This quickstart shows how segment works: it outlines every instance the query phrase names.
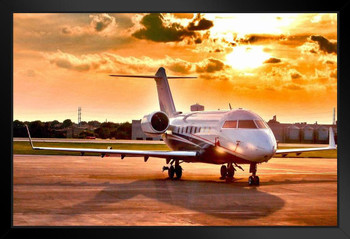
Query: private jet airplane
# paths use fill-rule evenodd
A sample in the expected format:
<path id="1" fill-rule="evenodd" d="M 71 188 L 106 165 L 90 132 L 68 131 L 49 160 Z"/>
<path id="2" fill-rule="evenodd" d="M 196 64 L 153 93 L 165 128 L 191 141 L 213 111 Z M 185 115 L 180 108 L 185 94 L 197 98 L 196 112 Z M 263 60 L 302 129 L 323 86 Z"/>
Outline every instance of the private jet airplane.
<path id="1" fill-rule="evenodd" d="M 248 185 L 259 185 L 259 178 L 256 174 L 257 170 L 257 164 L 267 161 L 277 154 L 284 156 L 290 153 L 294 153 L 299 154 L 303 152 L 323 150 L 331 150 L 336 148 L 333 130 L 329 128 L 329 147 L 290 149 L 277 149 L 277 144 L 274 135 L 269 127 L 260 116 L 253 112 L 242 108 L 229 110 L 209 111 L 191 112 L 185 114 L 176 110 L 168 82 L 168 79 L 183 78 L 197 78 L 195 77 L 175 77 L 167 76 L 164 68 L 160 67 L 154 76 L 136 75 L 109 75 L 115 77 L 153 78 L 156 82 L 160 107 L 160 111 L 156 111 L 144 116 L 141 122 L 141 127 L 144 133 L 151 136 L 161 135 L 164 141 L 173 151 L 116 150 L 110 147 L 106 149 L 66 148 L 40 147 L 34 147 L 28 127 L 27 127 L 30 143 L 33 150 L 47 150 L 79 152 L 83 155 L 86 153 L 100 153 L 102 157 L 113 154 L 120 156 L 122 160 L 125 156 L 135 157 L 139 156 L 144 158 L 145 163 L 149 157 L 165 158 L 167 166 L 163 166 L 163 171 L 167 169 L 169 178 L 173 179 L 176 174 L 176 179 L 180 179 L 182 175 L 182 168 L 179 163 L 185 162 L 189 163 L 192 162 L 216 164 L 222 164 L 220 171 L 221 175 L 221 179 L 233 179 L 237 167 L 242 170 L 244 169 L 238 164 L 250 164 L 250 175 L 248 181 Z"/>

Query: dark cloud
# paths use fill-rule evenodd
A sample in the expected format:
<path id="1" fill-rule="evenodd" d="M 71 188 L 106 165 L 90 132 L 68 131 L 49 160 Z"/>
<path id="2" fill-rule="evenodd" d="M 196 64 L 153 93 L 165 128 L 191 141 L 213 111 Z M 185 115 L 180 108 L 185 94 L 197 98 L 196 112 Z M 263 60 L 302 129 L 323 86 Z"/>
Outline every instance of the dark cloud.
<path id="1" fill-rule="evenodd" d="M 108 25 L 112 23 L 113 22 L 113 18 L 107 14 L 101 14 L 97 15 L 90 16 L 92 19 L 91 24 L 94 28 L 95 30 L 99 32 L 104 30 L 104 29 L 108 27 Z"/>
<path id="2" fill-rule="evenodd" d="M 278 43 L 278 44 L 290 46 L 299 46 L 305 43 L 310 36 L 310 34 L 291 35 L 289 36 L 282 35 L 264 34 L 251 34 L 242 39 L 240 38 L 234 39 L 238 42 L 244 44 L 254 44 L 262 42 L 274 41 Z"/>
<path id="3" fill-rule="evenodd" d="M 315 35 L 311 36 L 311 40 L 317 42 L 321 51 L 328 53 L 337 53 L 337 43 L 333 43 L 329 41 L 329 40 L 322 36 L 313 36 Z"/>
<path id="4" fill-rule="evenodd" d="M 168 66 L 169 70 L 173 71 L 174 72 L 185 74 L 188 74 L 190 71 L 192 67 L 189 63 L 183 62 L 177 62 Z"/>
<path id="5" fill-rule="evenodd" d="M 210 29 L 213 25 L 213 22 L 204 18 L 203 17 L 202 19 L 200 14 L 197 14 L 196 18 L 191 22 L 189 24 L 187 27 L 188 30 L 193 31 L 197 31 L 206 30 Z"/>
<path id="6" fill-rule="evenodd" d="M 63 34 L 71 34 L 72 33 L 70 29 L 67 27 L 63 27 L 61 31 Z"/>
<path id="7" fill-rule="evenodd" d="M 292 75 L 291 73 L 291 78 L 294 79 L 298 79 L 302 77 L 299 73 L 293 73 Z"/>
<path id="8" fill-rule="evenodd" d="M 281 61 L 281 60 L 277 58 L 270 58 L 263 63 L 270 63 L 274 64 L 282 62 Z"/>
<path id="9" fill-rule="evenodd" d="M 224 63 L 219 60 L 213 59 L 209 59 L 209 61 L 206 65 L 202 66 L 197 65 L 196 68 L 196 72 L 199 73 L 203 73 L 205 72 L 210 73 L 222 70 L 224 67 Z"/>
<path id="10" fill-rule="evenodd" d="M 163 21 L 163 16 L 158 13 L 152 13 L 147 15 L 142 18 L 141 23 L 144 27 L 144 28 L 137 31 L 131 35 L 139 39 L 145 39 L 157 42 L 175 42 L 182 41 L 186 37 L 195 37 L 196 35 L 195 33 L 188 30 L 181 25 L 177 23 L 173 23 L 169 26 L 164 26 Z"/>
<path id="11" fill-rule="evenodd" d="M 278 42 L 278 43 L 282 45 L 290 46 L 291 47 L 300 46 L 304 44 L 306 42 L 310 35 L 308 34 L 302 34 L 298 35 L 291 35 L 287 37 L 281 36 Z"/>
<path id="12" fill-rule="evenodd" d="M 280 39 L 284 37 L 282 36 L 273 35 L 267 34 L 253 34 L 251 35 L 247 35 L 246 38 L 242 39 L 236 39 L 236 41 L 245 44 L 251 44 L 263 41 L 279 40 Z"/>
<path id="13" fill-rule="evenodd" d="M 198 44 L 202 43 L 202 39 L 201 38 L 197 38 L 194 42 L 197 44 Z"/>

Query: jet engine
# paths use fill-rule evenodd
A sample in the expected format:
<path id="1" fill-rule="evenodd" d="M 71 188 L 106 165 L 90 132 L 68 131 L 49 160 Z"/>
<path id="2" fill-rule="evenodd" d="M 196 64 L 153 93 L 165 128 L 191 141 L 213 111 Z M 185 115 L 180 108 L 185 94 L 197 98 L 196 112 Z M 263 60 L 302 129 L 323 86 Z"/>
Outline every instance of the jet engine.
<path id="1" fill-rule="evenodd" d="M 142 131 L 147 135 L 155 136 L 155 135 L 164 133 L 168 128 L 169 126 L 169 118 L 166 113 L 165 113 L 161 111 L 157 111 L 143 117 L 141 124 Z"/>

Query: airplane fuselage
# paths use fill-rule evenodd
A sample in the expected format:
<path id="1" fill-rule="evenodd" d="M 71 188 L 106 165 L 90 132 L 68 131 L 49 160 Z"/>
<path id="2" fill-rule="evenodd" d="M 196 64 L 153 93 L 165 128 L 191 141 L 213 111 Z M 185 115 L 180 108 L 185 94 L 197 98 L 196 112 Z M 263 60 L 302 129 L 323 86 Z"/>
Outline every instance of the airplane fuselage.
<path id="1" fill-rule="evenodd" d="M 277 145 L 276 140 L 269 126 L 264 122 L 260 116 L 250 111 L 241 109 L 226 111 L 206 111 L 193 112 L 186 114 L 180 114 L 170 118 L 170 125 L 166 132 L 162 135 L 164 142 L 173 150 L 190 150 L 199 151 L 199 157 L 184 159 L 185 162 L 198 162 L 218 164 L 231 163 L 245 164 L 266 162 L 273 156 L 277 149 Z"/>

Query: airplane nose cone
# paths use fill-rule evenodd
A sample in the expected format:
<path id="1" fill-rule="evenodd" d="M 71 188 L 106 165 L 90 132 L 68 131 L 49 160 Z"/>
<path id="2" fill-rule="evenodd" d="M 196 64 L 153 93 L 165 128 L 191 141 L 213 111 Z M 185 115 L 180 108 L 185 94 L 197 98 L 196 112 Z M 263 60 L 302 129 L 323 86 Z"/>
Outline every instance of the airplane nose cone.
<path id="1" fill-rule="evenodd" d="M 266 160 L 270 159 L 274 154 L 275 152 L 275 145 L 273 141 L 270 137 L 266 137 L 259 142 L 257 146 L 257 150 L 260 157 L 265 159 Z"/>

